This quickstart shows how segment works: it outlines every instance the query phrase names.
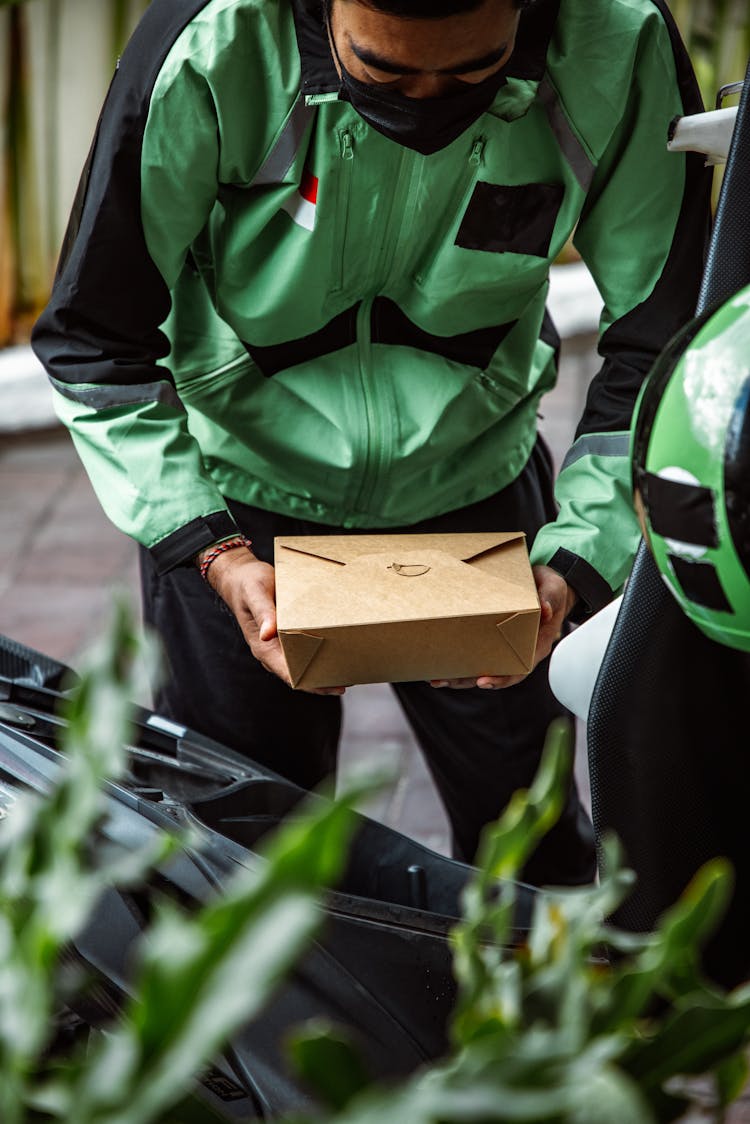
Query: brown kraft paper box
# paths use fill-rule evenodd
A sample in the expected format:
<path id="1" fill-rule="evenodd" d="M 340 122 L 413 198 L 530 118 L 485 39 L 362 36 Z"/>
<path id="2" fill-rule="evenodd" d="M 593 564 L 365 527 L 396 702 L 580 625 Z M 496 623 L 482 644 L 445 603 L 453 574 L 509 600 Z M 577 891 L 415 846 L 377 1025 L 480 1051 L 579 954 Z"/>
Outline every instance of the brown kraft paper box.
<path id="1" fill-rule="evenodd" d="M 531 670 L 541 613 L 523 532 L 459 534 L 306 536 L 275 538 L 275 557 L 278 633 L 295 688 L 306 689 L 354 684 L 524 674 Z"/>

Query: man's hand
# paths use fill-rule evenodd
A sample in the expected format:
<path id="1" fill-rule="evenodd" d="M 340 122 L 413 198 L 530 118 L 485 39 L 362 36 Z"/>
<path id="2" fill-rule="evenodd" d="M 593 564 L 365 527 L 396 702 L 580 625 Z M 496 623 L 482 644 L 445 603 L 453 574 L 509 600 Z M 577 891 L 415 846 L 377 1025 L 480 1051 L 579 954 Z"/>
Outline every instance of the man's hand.
<path id="1" fill-rule="evenodd" d="M 541 607 L 540 624 L 533 664 L 534 667 L 549 654 L 555 642 L 560 638 L 564 621 L 572 609 L 577 599 L 576 594 L 557 572 L 546 566 L 535 566 L 533 572 Z M 459 689 L 477 686 L 486 689 L 500 689 L 515 685 L 525 679 L 525 675 L 513 676 L 482 676 L 475 678 L 430 681 L 433 687 L 450 687 Z"/>
<path id="2" fill-rule="evenodd" d="M 275 572 L 273 566 L 259 560 L 245 547 L 239 546 L 220 555 L 211 563 L 207 573 L 209 583 L 231 610 L 238 622 L 251 652 L 265 668 L 291 686 L 291 677 L 277 632 L 275 597 Z M 318 688 L 310 692 L 322 695 L 343 695 L 345 687 Z M 197 559 L 199 565 L 201 555 Z"/>

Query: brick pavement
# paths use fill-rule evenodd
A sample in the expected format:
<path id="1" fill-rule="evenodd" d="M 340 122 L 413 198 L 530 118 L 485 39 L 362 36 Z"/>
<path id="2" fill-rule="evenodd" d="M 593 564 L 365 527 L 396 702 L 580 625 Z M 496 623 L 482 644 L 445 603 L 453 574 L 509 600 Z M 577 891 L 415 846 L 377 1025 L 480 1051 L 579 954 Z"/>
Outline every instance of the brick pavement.
<path id="1" fill-rule="evenodd" d="M 124 588 L 137 601 L 137 569 L 134 543 L 114 528 L 104 516 L 67 435 L 60 429 L 1 438 L 0 453 L 0 632 L 71 665 L 102 628 L 115 588 Z M 345 699 L 341 762 L 341 775 L 374 756 L 393 763 L 397 778 L 368 809 L 371 814 L 440 851 L 448 851 L 447 821 L 412 735 L 387 685 L 351 687 Z M 592 340 L 583 337 L 565 342 L 559 386 L 543 401 L 541 425 L 558 464 L 569 444 L 595 360 Z M 584 798 L 588 800 L 587 770 L 580 736 L 577 771 Z"/>

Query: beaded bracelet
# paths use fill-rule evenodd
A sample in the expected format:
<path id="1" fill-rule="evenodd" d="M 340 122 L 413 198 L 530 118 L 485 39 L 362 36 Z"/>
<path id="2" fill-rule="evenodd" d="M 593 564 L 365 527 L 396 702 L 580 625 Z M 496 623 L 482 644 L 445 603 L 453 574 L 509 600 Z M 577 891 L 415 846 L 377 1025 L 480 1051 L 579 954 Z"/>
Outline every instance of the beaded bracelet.
<path id="1" fill-rule="evenodd" d="M 241 534 L 239 534 L 217 544 L 205 555 L 200 564 L 200 574 L 204 581 L 208 581 L 207 576 L 208 569 L 218 556 L 227 550 L 232 549 L 236 547 L 243 546 L 250 550 L 252 541 Z"/>

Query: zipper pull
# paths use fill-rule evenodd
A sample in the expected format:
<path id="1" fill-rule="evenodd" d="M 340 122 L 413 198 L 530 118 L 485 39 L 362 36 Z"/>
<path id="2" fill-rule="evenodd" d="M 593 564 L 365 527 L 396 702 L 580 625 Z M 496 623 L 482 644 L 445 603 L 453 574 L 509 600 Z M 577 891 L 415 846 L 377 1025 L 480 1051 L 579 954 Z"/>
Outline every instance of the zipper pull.
<path id="1" fill-rule="evenodd" d="M 352 135 L 349 131 L 342 133 L 341 140 L 341 154 L 343 159 L 348 160 L 353 160 L 353 146 Z"/>
<path id="2" fill-rule="evenodd" d="M 481 163 L 485 146 L 485 141 L 482 139 L 478 139 L 474 141 L 469 161 L 472 165 L 477 166 Z"/>

